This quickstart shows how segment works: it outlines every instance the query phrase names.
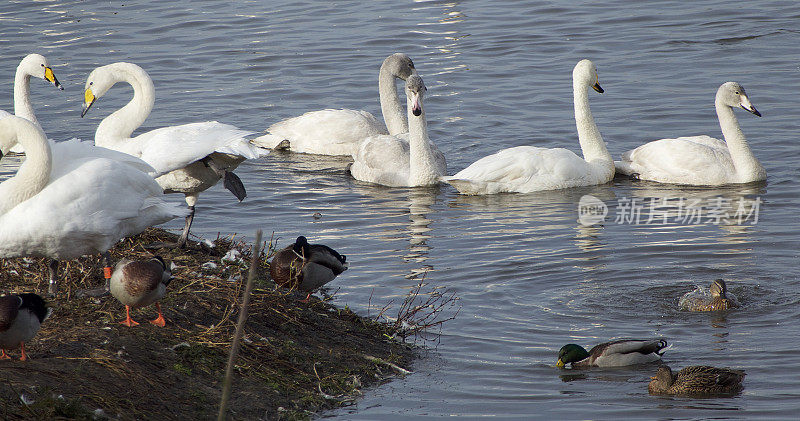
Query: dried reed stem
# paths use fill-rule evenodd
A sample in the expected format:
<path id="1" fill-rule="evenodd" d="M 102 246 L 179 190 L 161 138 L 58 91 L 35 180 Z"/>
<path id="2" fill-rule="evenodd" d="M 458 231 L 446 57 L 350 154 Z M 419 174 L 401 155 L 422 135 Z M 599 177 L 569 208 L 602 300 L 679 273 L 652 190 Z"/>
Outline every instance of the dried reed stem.
<path id="1" fill-rule="evenodd" d="M 221 421 L 225 419 L 230 396 L 234 364 L 237 356 L 244 327 L 247 317 L 248 306 L 253 282 L 256 275 L 258 265 L 262 235 L 262 231 L 258 230 L 255 237 L 248 276 L 235 333 L 230 352 L 223 384 L 222 396 L 217 420 Z"/>

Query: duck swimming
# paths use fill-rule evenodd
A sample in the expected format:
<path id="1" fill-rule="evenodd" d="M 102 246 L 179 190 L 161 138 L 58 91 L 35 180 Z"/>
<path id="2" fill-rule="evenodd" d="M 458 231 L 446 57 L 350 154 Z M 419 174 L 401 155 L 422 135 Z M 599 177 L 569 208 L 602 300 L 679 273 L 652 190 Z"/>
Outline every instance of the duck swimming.
<path id="1" fill-rule="evenodd" d="M 660 360 L 663 350 L 668 347 L 666 340 L 662 339 L 643 340 L 637 339 L 620 339 L 597 345 L 587 352 L 583 347 L 575 344 L 569 344 L 562 347 L 559 352 L 557 367 L 564 368 L 566 364 L 571 363 L 572 368 L 596 366 L 601 367 L 611 367 L 641 364 Z"/>
<path id="2" fill-rule="evenodd" d="M 710 366 L 690 366 L 684 368 L 674 375 L 668 365 L 662 365 L 653 377 L 648 386 L 648 391 L 652 394 L 661 394 L 691 396 L 704 395 L 732 394 L 738 392 L 743 388 L 742 383 L 745 376 L 744 371 L 725 368 L 718 368 Z"/>
<path id="3" fill-rule="evenodd" d="M 725 281 L 721 279 L 717 279 L 712 282 L 708 290 L 699 287 L 695 290 L 687 293 L 679 300 L 679 308 L 690 311 L 721 311 L 739 307 L 739 303 L 737 299 L 734 295 L 727 292 L 727 287 Z"/>

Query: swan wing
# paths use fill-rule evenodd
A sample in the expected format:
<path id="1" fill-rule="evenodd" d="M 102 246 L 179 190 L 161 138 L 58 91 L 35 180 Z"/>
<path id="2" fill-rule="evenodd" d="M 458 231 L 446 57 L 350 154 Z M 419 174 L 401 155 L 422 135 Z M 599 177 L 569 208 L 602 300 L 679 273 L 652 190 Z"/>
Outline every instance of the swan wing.
<path id="1" fill-rule="evenodd" d="M 353 155 L 358 147 L 360 142 L 369 137 L 388 133 L 384 124 L 377 120 L 375 116 L 366 111 L 345 109 L 327 109 L 314 111 L 273 124 L 267 130 L 271 136 L 264 136 L 260 144 L 264 147 L 273 148 L 283 140 L 288 140 L 290 144 L 290 149 L 295 152 L 330 155 Z"/>
<path id="2" fill-rule="evenodd" d="M 260 153 L 258 147 L 248 141 L 245 137 L 253 134 L 253 132 L 238 129 L 234 126 L 214 121 L 210 121 L 159 128 L 142 134 L 125 143 L 123 152 L 138 156 L 152 166 L 160 175 L 171 171 L 182 168 L 215 152 L 239 156 L 245 159 L 254 159 L 259 157 Z"/>
<path id="3" fill-rule="evenodd" d="M 668 183 L 691 184 L 707 184 L 711 185 L 723 183 L 735 170 L 727 146 L 724 141 L 707 136 L 694 136 L 658 140 L 650 142 L 624 153 L 621 161 L 615 163 L 618 172 L 628 175 L 636 173 L 641 179 Z"/>
<path id="4" fill-rule="evenodd" d="M 141 159 L 125 153 L 110 149 L 96 146 L 90 141 L 83 141 L 77 138 L 74 138 L 66 141 L 56 142 L 52 140 L 48 140 L 54 157 L 51 172 L 51 179 L 55 179 L 75 169 L 76 165 L 82 165 L 85 158 L 104 158 L 114 160 L 123 163 L 148 174 L 153 178 L 158 175 L 154 168 Z"/>
<path id="5" fill-rule="evenodd" d="M 443 180 L 451 184 L 465 194 L 490 194 L 504 192 L 529 192 L 558 189 L 583 185 L 591 185 L 596 177 L 595 172 L 586 161 L 567 149 L 557 148 L 552 149 L 529 146 L 521 146 L 506 149 L 480 159 L 451 177 L 444 177 Z"/>
<path id="6" fill-rule="evenodd" d="M 86 157 L 72 162 L 71 169 L 57 176 L 39 193 L 0 216 L 0 256 L 44 256 L 60 259 L 70 259 L 107 250 L 119 239 L 139 233 L 149 226 L 159 224 L 187 214 L 187 210 L 181 206 L 164 202 L 162 190 L 152 177 L 133 166 L 109 158 Z"/>
<path id="7" fill-rule="evenodd" d="M 368 138 L 361 143 L 353 157 L 354 161 L 350 169 L 352 176 L 357 179 L 362 181 L 390 186 L 407 186 L 410 169 L 408 133 L 396 136 L 386 135 L 379 135 Z"/>

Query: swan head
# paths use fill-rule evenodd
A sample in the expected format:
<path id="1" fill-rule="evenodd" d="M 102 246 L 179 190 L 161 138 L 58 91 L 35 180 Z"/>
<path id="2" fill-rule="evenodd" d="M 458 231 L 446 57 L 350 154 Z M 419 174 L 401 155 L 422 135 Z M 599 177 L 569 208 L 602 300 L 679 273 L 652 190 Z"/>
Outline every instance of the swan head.
<path id="1" fill-rule="evenodd" d="M 46 58 L 39 54 L 28 54 L 20 63 L 18 69 L 32 76 L 40 78 L 49 82 L 59 89 L 63 90 L 63 86 L 59 82 L 55 76 Z"/>
<path id="2" fill-rule="evenodd" d="M 423 98 L 427 89 L 421 77 L 417 75 L 411 75 L 406 81 L 406 93 L 408 100 L 408 107 L 412 114 L 417 117 L 423 114 Z"/>
<path id="3" fill-rule="evenodd" d="M 717 102 L 730 107 L 739 107 L 761 118 L 761 113 L 754 107 L 742 86 L 736 82 L 727 82 L 722 84 L 718 90 L 716 98 Z"/>
<path id="4" fill-rule="evenodd" d="M 382 70 L 387 71 L 394 76 L 403 80 L 407 80 L 409 76 L 418 74 L 413 62 L 409 56 L 403 53 L 394 53 L 386 58 L 381 66 Z"/>
<path id="5" fill-rule="evenodd" d="M 601 93 L 605 92 L 599 84 L 598 76 L 596 66 L 591 60 L 583 59 L 576 64 L 573 71 L 573 81 L 582 85 L 591 86 L 596 92 Z"/>
<path id="6" fill-rule="evenodd" d="M 113 74 L 110 67 L 112 64 L 95 68 L 89 75 L 85 84 L 83 108 L 81 117 L 85 116 L 85 115 L 97 99 L 103 96 L 117 81 Z"/>

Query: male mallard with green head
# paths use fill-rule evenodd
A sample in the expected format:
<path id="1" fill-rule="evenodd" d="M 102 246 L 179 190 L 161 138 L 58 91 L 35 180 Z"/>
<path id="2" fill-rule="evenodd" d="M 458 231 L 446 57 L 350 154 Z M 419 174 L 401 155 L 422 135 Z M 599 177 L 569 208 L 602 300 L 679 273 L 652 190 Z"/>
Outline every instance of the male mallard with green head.
<path id="1" fill-rule="evenodd" d="M 297 289 L 309 293 L 303 301 L 307 301 L 313 291 L 328 283 L 348 268 L 345 256 L 327 246 L 319 244 L 309 244 L 305 236 L 299 236 L 293 244 L 277 252 L 270 265 L 270 275 L 276 284 L 285 287 Z"/>
<path id="2" fill-rule="evenodd" d="M 564 368 L 569 362 L 573 368 L 594 366 L 603 367 L 610 367 L 631 365 L 647 363 L 659 360 L 668 344 L 664 339 L 651 339 L 647 340 L 631 339 L 620 339 L 597 345 L 587 352 L 583 347 L 575 344 L 569 344 L 562 347 L 559 352 L 557 364 L 558 368 Z"/>
<path id="3" fill-rule="evenodd" d="M 33 338 L 38 331 L 42 322 L 50 316 L 51 309 L 47 307 L 43 298 L 33 293 L 24 293 L 4 296 L 0 297 L 0 359 L 10 359 L 5 350 L 21 348 L 21 361 L 25 361 L 27 358 L 23 344 Z"/>
<path id="4" fill-rule="evenodd" d="M 679 301 L 679 308 L 691 311 L 718 311 L 731 309 L 739 306 L 738 300 L 732 294 L 728 293 L 725 281 L 721 279 L 712 281 L 707 294 L 700 288 L 685 294 Z"/>
<path id="5" fill-rule="evenodd" d="M 662 394 L 692 396 L 701 395 L 708 395 L 731 394 L 738 392 L 742 389 L 742 382 L 745 376 L 743 371 L 726 368 L 718 368 L 710 366 L 690 366 L 681 370 L 674 376 L 669 366 L 663 365 L 657 370 L 656 375 L 651 378 L 648 389 L 651 394 Z"/>
<path id="6" fill-rule="evenodd" d="M 124 259 L 117 264 L 110 280 L 110 293 L 126 307 L 126 319 L 120 323 L 129 327 L 140 324 L 131 319 L 129 309 L 143 307 L 155 303 L 159 317 L 149 322 L 160 327 L 164 327 L 166 323 L 162 314 L 159 300 L 165 295 L 166 287 L 172 279 L 171 272 L 168 264 L 159 255 L 149 260 L 135 261 Z"/>

